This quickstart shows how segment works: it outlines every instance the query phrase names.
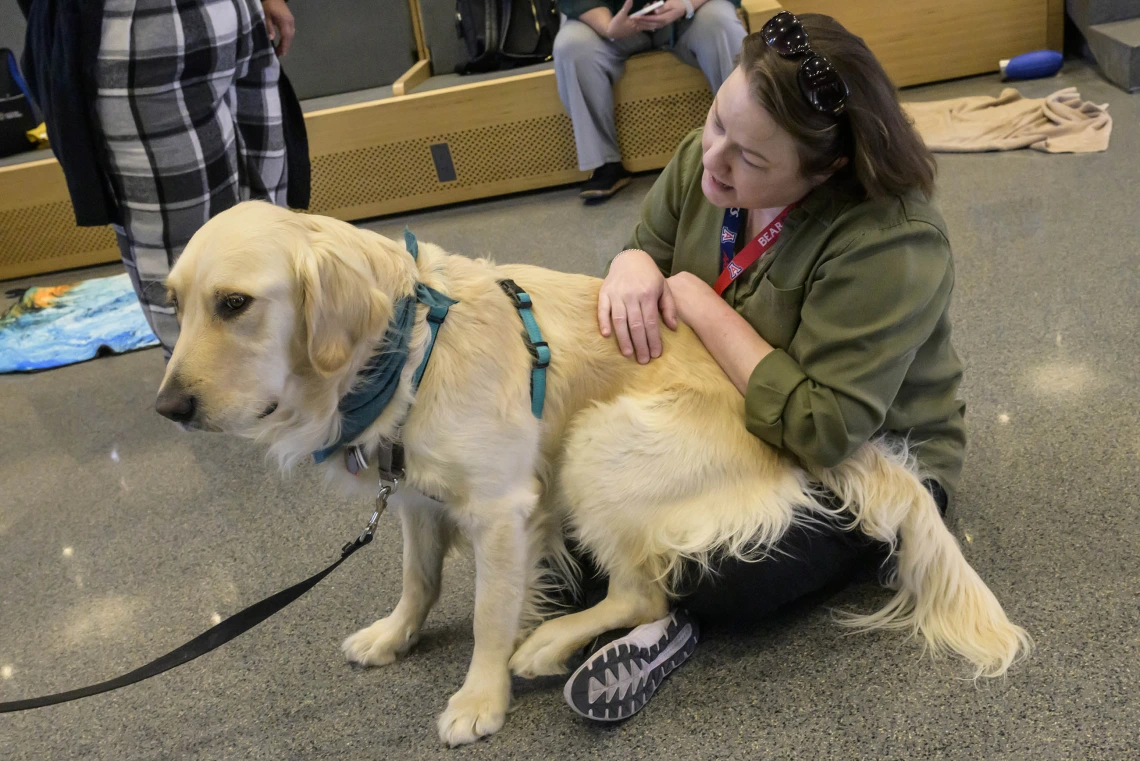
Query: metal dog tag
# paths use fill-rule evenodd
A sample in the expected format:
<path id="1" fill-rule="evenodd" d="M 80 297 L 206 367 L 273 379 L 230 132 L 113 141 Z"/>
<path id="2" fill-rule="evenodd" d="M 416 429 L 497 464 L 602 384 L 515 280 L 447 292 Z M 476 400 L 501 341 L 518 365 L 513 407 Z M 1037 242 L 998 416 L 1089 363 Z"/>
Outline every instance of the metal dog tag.
<path id="1" fill-rule="evenodd" d="M 345 449 L 345 466 L 349 473 L 356 477 L 363 470 L 367 470 L 367 463 L 359 446 L 352 446 Z"/>

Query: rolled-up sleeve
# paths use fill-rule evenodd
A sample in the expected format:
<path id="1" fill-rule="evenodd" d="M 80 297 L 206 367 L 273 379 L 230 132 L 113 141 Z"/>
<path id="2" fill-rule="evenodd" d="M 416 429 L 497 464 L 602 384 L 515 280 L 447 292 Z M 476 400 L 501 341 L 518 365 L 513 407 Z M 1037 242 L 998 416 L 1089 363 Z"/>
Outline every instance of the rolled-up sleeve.
<path id="1" fill-rule="evenodd" d="M 913 222 L 890 229 L 869 231 L 842 252 L 819 266 L 801 310 L 799 326 L 786 352 L 776 348 L 755 366 L 745 395 L 747 428 L 759 439 L 796 455 L 806 465 L 833 468 L 879 431 L 916 354 L 935 329 L 948 303 L 954 280 L 949 244 L 940 230 L 925 222 Z"/>

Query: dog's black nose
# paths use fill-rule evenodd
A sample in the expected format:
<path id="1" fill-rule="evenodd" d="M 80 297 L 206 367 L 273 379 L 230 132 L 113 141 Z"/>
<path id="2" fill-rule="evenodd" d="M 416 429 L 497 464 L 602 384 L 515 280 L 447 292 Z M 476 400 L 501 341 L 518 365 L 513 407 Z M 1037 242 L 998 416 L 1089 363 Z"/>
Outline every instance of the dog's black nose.
<path id="1" fill-rule="evenodd" d="M 182 385 L 176 381 L 172 380 L 161 389 L 156 401 L 155 409 L 158 413 L 178 423 L 189 423 L 193 418 L 196 411 L 196 400 L 194 396 L 186 391 Z"/>

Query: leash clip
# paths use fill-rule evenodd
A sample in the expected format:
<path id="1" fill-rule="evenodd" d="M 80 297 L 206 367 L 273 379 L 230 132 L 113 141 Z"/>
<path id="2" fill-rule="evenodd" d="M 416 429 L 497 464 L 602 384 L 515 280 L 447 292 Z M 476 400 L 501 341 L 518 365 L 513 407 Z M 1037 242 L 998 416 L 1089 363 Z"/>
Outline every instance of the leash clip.
<path id="1" fill-rule="evenodd" d="M 381 478 L 375 504 L 375 510 L 367 526 L 358 540 L 364 543 L 371 541 L 375 529 L 380 515 L 387 509 L 389 497 L 394 494 L 398 486 L 398 479 L 393 478 L 389 479 Z"/>
<path id="2" fill-rule="evenodd" d="M 383 507 L 379 505 L 380 499 L 378 496 L 378 509 L 373 512 L 365 528 L 356 540 L 348 542 L 341 548 L 342 558 L 346 558 L 350 554 L 356 550 L 370 543 L 373 539 L 380 515 L 386 505 L 386 498 Z"/>
<path id="3" fill-rule="evenodd" d="M 342 548 L 342 555 L 347 555 L 372 541 L 379 518 L 387 509 L 389 498 L 397 491 L 400 479 L 403 475 L 402 449 L 393 463 L 392 447 L 385 450 L 381 450 L 378 465 L 380 471 L 378 492 L 375 501 L 375 509 L 367 525 L 356 540 L 346 543 Z M 346 465 L 349 465 L 349 471 L 355 476 L 361 468 L 368 466 L 359 447 L 346 448 Z M 355 471 L 351 465 L 360 465 Z"/>
<path id="4" fill-rule="evenodd" d="M 342 547 L 342 558 L 368 544 L 373 540 L 378 523 L 380 517 L 386 509 L 388 504 L 388 499 L 395 491 L 398 484 L 397 479 L 385 480 L 381 481 L 375 504 L 375 509 L 363 531 L 356 540 L 348 542 Z"/>
<path id="5" fill-rule="evenodd" d="M 357 541 L 362 544 L 366 544 L 372 541 L 378 521 L 380 515 L 380 511 L 374 511 L 367 525 Z"/>
<path id="6" fill-rule="evenodd" d="M 387 507 L 388 498 L 396 492 L 399 482 L 397 478 L 380 478 L 379 488 L 376 499 L 376 513 L 383 513 Z"/>
<path id="7" fill-rule="evenodd" d="M 366 532 L 367 533 L 374 529 L 379 516 L 387 509 L 389 497 L 395 493 L 398 487 L 399 479 L 393 476 L 386 477 L 381 476 L 379 483 L 379 487 L 375 503 L 375 510 Z"/>

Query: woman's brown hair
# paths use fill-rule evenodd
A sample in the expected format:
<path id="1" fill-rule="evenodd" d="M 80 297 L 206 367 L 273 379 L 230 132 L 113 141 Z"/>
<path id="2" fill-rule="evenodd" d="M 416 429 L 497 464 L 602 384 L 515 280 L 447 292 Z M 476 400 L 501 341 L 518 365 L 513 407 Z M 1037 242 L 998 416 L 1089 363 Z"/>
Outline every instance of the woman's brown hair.
<path id="1" fill-rule="evenodd" d="M 754 97 L 798 143 L 802 175 L 829 173 L 840 159 L 847 158 L 847 165 L 833 175 L 833 180 L 863 197 L 880 198 L 918 190 L 929 198 L 934 193 L 935 161 L 899 104 L 895 86 L 865 43 L 829 16 L 817 14 L 797 15 L 815 52 L 827 57 L 849 88 L 845 111 L 837 117 L 813 109 L 801 90 L 796 76 L 801 60 L 781 58 L 756 32 L 744 40 L 740 62 Z"/>

